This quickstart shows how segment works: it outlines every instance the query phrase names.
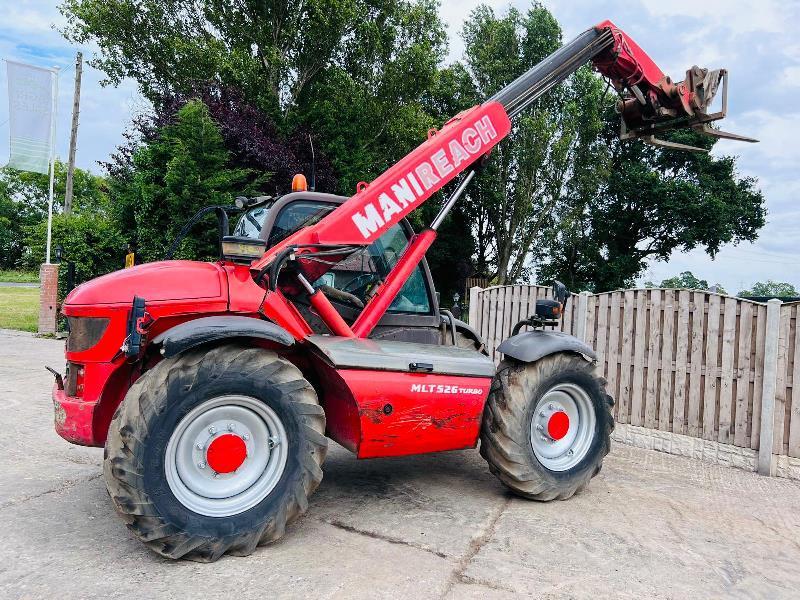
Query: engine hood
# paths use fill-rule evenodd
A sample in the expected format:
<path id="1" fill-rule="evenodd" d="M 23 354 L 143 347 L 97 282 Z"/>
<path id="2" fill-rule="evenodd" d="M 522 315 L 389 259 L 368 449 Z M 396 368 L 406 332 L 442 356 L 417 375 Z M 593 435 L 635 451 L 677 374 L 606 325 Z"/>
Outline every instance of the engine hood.
<path id="1" fill-rule="evenodd" d="M 86 305 L 130 304 L 135 296 L 142 297 L 148 302 L 201 299 L 214 299 L 227 301 L 227 287 L 225 271 L 219 264 L 181 260 L 149 263 L 118 271 L 96 278 L 77 287 L 65 298 L 65 305 L 77 306 Z"/>

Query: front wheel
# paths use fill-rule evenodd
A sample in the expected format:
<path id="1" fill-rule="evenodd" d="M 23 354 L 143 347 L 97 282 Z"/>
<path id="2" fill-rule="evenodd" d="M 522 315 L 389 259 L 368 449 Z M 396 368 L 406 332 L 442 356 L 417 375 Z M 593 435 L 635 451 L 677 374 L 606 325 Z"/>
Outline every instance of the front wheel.
<path id="1" fill-rule="evenodd" d="M 149 547 L 165 557 L 212 561 L 227 553 L 244 555 L 282 536 L 286 526 L 306 510 L 308 497 L 322 480 L 321 465 L 326 454 L 325 418 L 314 391 L 295 366 L 273 352 L 245 346 L 231 345 L 192 352 L 161 362 L 132 386 L 112 421 L 106 446 L 105 477 L 111 499 L 132 532 Z"/>
<path id="2" fill-rule="evenodd" d="M 530 365 L 513 360 L 504 360 L 500 365 L 485 409 L 481 435 L 481 454 L 488 462 L 491 472 L 515 493 L 527 498 L 544 501 L 568 498 L 583 489 L 601 469 L 603 460 L 610 448 L 610 437 L 614 424 L 611 408 L 613 402 L 605 390 L 605 380 L 595 376 L 593 365 L 578 355 L 562 353 L 546 357 Z"/>

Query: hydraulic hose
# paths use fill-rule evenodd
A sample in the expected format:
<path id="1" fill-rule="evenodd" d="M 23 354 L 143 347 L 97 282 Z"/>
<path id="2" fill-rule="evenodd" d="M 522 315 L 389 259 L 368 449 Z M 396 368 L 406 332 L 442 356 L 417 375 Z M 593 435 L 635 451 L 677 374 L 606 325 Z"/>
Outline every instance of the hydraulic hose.
<path id="1" fill-rule="evenodd" d="M 242 211 L 238 207 L 232 206 L 211 205 L 200 210 L 190 219 L 184 225 L 166 254 L 163 260 L 170 260 L 172 259 L 180 244 L 192 227 L 208 214 L 212 212 L 216 213 L 218 221 L 220 244 L 223 236 L 228 235 L 229 226 L 228 215 L 228 211 L 237 212 Z"/>

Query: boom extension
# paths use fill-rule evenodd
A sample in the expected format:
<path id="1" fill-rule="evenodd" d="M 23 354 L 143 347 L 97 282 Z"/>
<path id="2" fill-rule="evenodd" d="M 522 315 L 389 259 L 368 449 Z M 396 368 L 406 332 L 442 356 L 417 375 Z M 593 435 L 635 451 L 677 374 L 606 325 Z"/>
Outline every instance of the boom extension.
<path id="1" fill-rule="evenodd" d="M 725 69 L 710 70 L 694 66 L 687 71 L 685 80 L 675 84 L 631 38 L 607 19 L 563 46 L 489 99 L 502 103 L 511 119 L 538 99 L 544 93 L 563 80 L 585 63 L 591 61 L 596 70 L 609 79 L 620 96 L 618 108 L 621 116 L 621 140 L 640 138 L 647 143 L 684 150 L 706 152 L 702 149 L 658 140 L 653 136 L 670 130 L 691 128 L 709 136 L 756 143 L 755 139 L 710 128 L 708 123 L 724 118 L 727 113 L 727 73 Z M 707 112 L 722 85 L 722 106 L 720 111 L 713 113 Z"/>
<path id="2" fill-rule="evenodd" d="M 594 67 L 609 79 L 620 95 L 618 109 L 621 115 L 621 139 L 641 138 L 647 143 L 678 149 L 705 152 L 703 149 L 657 140 L 653 135 L 671 130 L 690 128 L 709 136 L 756 143 L 756 139 L 712 129 L 708 123 L 724 118 L 727 113 L 727 71 L 723 69 L 711 70 L 694 66 L 687 70 L 685 80 L 676 83 L 661 71 L 648 55 L 628 36 L 609 21 L 605 21 L 594 28 L 612 32 L 614 44 L 597 55 L 593 60 Z M 721 85 L 722 89 L 722 106 L 720 111 L 712 113 L 708 112 Z"/>
<path id="3" fill-rule="evenodd" d="M 727 72 L 723 69 L 709 71 L 695 66 L 688 70 L 684 81 L 674 83 L 631 38 L 610 21 L 604 21 L 563 46 L 484 102 L 455 116 L 438 132 L 431 132 L 427 140 L 369 184 L 360 185 L 356 194 L 316 224 L 300 230 L 272 248 L 250 266 L 258 278 L 269 270 L 271 277 L 277 279 L 283 259 L 289 253 L 294 257 L 321 251 L 327 247 L 365 246 L 371 243 L 446 185 L 486 156 L 511 130 L 510 120 L 589 60 L 620 94 L 621 139 L 640 138 L 647 143 L 690 151 L 705 150 L 657 139 L 655 135 L 678 129 L 692 129 L 711 136 L 753 142 L 757 140 L 709 128 L 709 123 L 723 118 L 727 111 Z M 430 229 L 416 236 L 367 304 L 351 330 L 358 337 L 368 336 L 434 240 L 436 230 L 474 175 L 474 168 L 446 203 Z M 294 261 L 305 288 L 332 267 L 333 261 L 300 260 Z M 334 331 L 350 333 L 336 317 L 325 319 L 329 307 L 323 295 L 315 300 L 326 323 Z M 722 107 L 719 112 L 708 113 L 720 85 L 722 89 Z M 270 281 L 270 288 L 278 293 L 277 281 Z"/>

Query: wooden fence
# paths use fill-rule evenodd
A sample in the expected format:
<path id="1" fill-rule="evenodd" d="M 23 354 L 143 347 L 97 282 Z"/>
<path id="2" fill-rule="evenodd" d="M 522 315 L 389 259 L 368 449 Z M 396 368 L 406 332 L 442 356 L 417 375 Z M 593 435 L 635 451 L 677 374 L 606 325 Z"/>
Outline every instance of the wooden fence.
<path id="1" fill-rule="evenodd" d="M 618 422 L 686 435 L 758 451 L 758 471 L 769 474 L 775 470 L 773 455 L 800 457 L 800 383 L 795 389 L 793 381 L 800 381 L 800 335 L 798 331 L 799 303 L 783 304 L 776 299 L 764 304 L 702 291 L 663 289 L 619 290 L 595 295 L 585 292 L 570 298 L 560 329 L 586 341 L 598 354 L 598 364 L 608 382 L 608 391 L 615 398 L 614 415 Z M 533 313 L 536 299 L 552 297 L 551 289 L 539 286 L 514 285 L 471 289 L 469 321 L 481 334 L 492 357 L 499 362 L 498 344 L 510 335 L 515 323 Z"/>

